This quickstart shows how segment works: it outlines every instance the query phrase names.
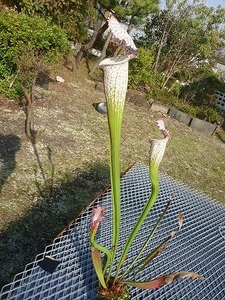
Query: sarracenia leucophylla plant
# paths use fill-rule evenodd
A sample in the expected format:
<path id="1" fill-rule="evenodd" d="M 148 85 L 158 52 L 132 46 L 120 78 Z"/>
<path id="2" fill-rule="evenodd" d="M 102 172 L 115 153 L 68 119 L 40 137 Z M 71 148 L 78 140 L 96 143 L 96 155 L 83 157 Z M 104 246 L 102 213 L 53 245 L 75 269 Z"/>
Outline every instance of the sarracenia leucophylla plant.
<path id="1" fill-rule="evenodd" d="M 137 282 L 126 279 L 130 274 L 135 275 L 139 272 L 155 258 L 162 251 L 169 240 L 174 237 L 181 227 L 183 222 L 182 214 L 178 216 L 178 230 L 173 231 L 150 253 L 143 257 L 144 251 L 149 244 L 161 221 L 168 209 L 171 201 L 170 199 L 165 209 L 162 213 L 137 255 L 125 271 L 122 271 L 122 267 L 127 256 L 129 250 L 137 234 L 154 204 L 157 198 L 159 191 L 159 166 L 164 154 L 167 143 L 170 137 L 169 132 L 166 128 L 162 119 L 156 122 L 163 135 L 163 139 L 155 139 L 150 141 L 149 173 L 152 185 L 150 197 L 147 201 L 145 206 L 131 232 L 125 244 L 116 267 L 116 271 L 112 273 L 119 241 L 121 219 L 120 204 L 120 149 L 121 131 L 128 79 L 128 63 L 130 59 L 137 57 L 137 49 L 133 41 L 126 31 L 120 25 L 120 24 L 112 14 L 108 21 L 109 29 L 115 39 L 124 44 L 125 48 L 125 55 L 105 59 L 99 64 L 104 72 L 104 86 L 107 105 L 109 134 L 110 138 L 110 168 L 113 218 L 112 223 L 112 244 L 110 250 L 95 242 L 95 235 L 100 223 L 104 218 L 105 208 L 99 207 L 93 209 L 93 215 L 90 238 L 91 244 L 92 259 L 95 270 L 99 280 L 98 294 L 104 299 L 130 299 L 129 292 L 127 288 L 128 285 L 144 289 L 151 289 L 158 288 L 178 278 L 184 278 L 203 279 L 201 275 L 191 272 L 183 271 L 160 276 L 150 281 Z M 102 253 L 107 258 L 103 266 L 102 262 Z"/>

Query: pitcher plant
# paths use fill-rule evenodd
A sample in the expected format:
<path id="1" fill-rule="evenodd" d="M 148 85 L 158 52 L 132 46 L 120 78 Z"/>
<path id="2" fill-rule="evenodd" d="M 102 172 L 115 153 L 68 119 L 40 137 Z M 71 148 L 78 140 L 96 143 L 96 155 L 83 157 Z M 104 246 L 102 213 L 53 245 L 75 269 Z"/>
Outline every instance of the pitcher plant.
<path id="1" fill-rule="evenodd" d="M 154 139 L 150 141 L 149 172 L 151 183 L 151 193 L 139 217 L 131 231 L 126 241 L 116 267 L 114 264 L 119 242 L 121 219 L 120 194 L 120 150 L 121 132 L 128 81 L 128 68 L 129 60 L 137 56 L 137 49 L 131 37 L 120 25 L 114 15 L 110 15 L 108 22 L 108 26 L 114 38 L 124 45 L 125 51 L 124 55 L 107 58 L 102 61 L 100 65 L 104 73 L 104 85 L 107 107 L 108 124 L 110 143 L 110 169 L 112 204 L 112 235 L 111 246 L 110 250 L 95 241 L 95 236 L 100 224 L 104 219 L 106 210 L 103 206 L 92 209 L 93 218 L 92 219 L 90 236 L 92 260 L 99 282 L 98 293 L 99 299 L 131 299 L 131 297 L 128 286 L 144 289 L 155 289 L 172 282 L 176 279 L 183 278 L 204 279 L 201 275 L 188 271 L 182 271 L 164 275 L 158 277 L 147 281 L 141 281 L 129 280 L 142 270 L 162 251 L 169 240 L 175 236 L 182 226 L 183 217 L 180 213 L 178 216 L 178 228 L 170 233 L 156 248 L 146 255 L 144 252 L 151 241 L 160 223 L 168 209 L 172 199 L 172 194 L 164 210 L 141 247 L 137 255 L 133 257 L 131 264 L 125 270 L 121 270 L 126 258 L 129 250 L 137 234 L 156 201 L 159 191 L 159 166 L 164 154 L 167 143 L 170 137 L 169 132 L 166 128 L 163 120 L 158 120 L 157 125 L 163 136 L 163 139 Z M 103 263 L 103 255 L 105 259 Z"/>

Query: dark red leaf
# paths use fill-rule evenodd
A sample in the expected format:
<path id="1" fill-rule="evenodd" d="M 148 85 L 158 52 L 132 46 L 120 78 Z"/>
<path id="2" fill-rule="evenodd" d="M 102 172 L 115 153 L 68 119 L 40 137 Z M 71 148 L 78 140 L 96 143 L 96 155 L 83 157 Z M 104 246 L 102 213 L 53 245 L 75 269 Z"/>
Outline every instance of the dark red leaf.
<path id="1" fill-rule="evenodd" d="M 141 282 L 129 281 L 121 281 L 122 284 L 131 285 L 129 286 L 137 287 L 143 289 L 155 289 L 161 287 L 166 284 L 172 283 L 175 279 L 184 278 L 198 279 L 202 280 L 205 278 L 200 275 L 196 273 L 192 272 L 180 271 L 182 272 L 178 272 L 167 275 L 161 276 L 150 281 Z"/>

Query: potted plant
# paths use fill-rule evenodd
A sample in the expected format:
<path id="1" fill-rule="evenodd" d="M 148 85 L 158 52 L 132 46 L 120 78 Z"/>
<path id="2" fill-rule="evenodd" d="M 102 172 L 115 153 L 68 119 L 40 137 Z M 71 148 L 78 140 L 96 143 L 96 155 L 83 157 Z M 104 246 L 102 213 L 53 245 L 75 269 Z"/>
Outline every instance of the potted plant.
<path id="1" fill-rule="evenodd" d="M 97 293 L 100 299 L 130 299 L 129 286 L 145 289 L 153 289 L 158 288 L 178 278 L 183 278 L 204 279 L 201 275 L 188 271 L 184 271 L 163 275 L 148 281 L 140 281 L 130 280 L 131 275 L 137 274 L 157 256 L 162 251 L 169 240 L 174 237 L 181 227 L 183 222 L 183 217 L 180 213 L 178 217 L 178 229 L 171 232 L 166 239 L 161 242 L 150 254 L 143 255 L 144 251 L 154 235 L 162 219 L 168 210 L 172 197 L 169 201 L 163 212 L 141 247 L 139 252 L 133 259 L 130 265 L 124 271 L 122 267 L 127 256 L 129 250 L 138 232 L 154 204 L 157 198 L 159 191 L 159 185 L 158 170 L 165 151 L 166 145 L 169 139 L 169 132 L 165 127 L 163 120 L 159 120 L 157 124 L 164 137 L 159 140 L 155 139 L 150 141 L 150 148 L 149 169 L 152 186 L 151 194 L 144 208 L 130 233 L 124 246 L 118 262 L 115 267 L 115 258 L 119 242 L 121 218 L 120 203 L 120 147 L 121 131 L 128 79 L 128 64 L 130 59 L 137 57 L 137 49 L 133 41 L 126 31 L 121 26 L 115 17 L 111 15 L 108 20 L 109 28 L 112 34 L 119 42 L 124 44 L 126 50 L 124 55 L 105 59 L 99 64 L 104 72 L 104 84 L 107 106 L 108 123 L 110 140 L 110 169 L 112 196 L 112 212 L 113 216 L 112 223 L 113 231 L 112 238 L 111 249 L 107 249 L 95 241 L 95 236 L 99 226 L 105 216 L 105 207 L 95 207 L 92 211 L 93 215 L 92 219 L 90 235 L 92 262 L 99 281 L 99 285 Z M 102 257 L 105 257 L 104 264 Z"/>

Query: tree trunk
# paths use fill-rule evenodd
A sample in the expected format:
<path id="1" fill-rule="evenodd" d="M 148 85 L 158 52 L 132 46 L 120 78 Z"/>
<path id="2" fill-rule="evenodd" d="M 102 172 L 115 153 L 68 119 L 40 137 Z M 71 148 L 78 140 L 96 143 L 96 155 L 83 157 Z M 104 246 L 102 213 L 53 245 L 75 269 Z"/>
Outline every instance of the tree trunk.
<path id="1" fill-rule="evenodd" d="M 106 54 L 106 51 L 108 47 L 110 41 L 112 37 L 112 33 L 110 33 L 107 38 L 102 51 L 101 55 L 99 59 L 90 71 L 89 74 L 90 76 L 93 75 L 94 72 L 99 65 L 101 61 L 105 58 Z"/>
<path id="2" fill-rule="evenodd" d="M 122 50 L 124 46 L 122 43 L 120 46 L 119 44 L 119 46 L 116 50 L 114 54 L 114 56 L 118 56 Z"/>
<path id="3" fill-rule="evenodd" d="M 24 88 L 25 97 L 27 102 L 26 107 L 26 113 L 25 128 L 25 132 L 27 136 L 31 141 L 32 139 L 34 128 L 34 118 L 33 109 L 33 105 L 30 94 L 27 90 L 28 89 Z"/>
<path id="4" fill-rule="evenodd" d="M 179 53 L 179 55 L 177 55 L 176 59 L 173 60 L 173 62 L 168 70 L 165 71 L 163 78 L 163 83 L 162 88 L 163 90 L 166 86 L 171 77 L 177 72 L 177 65 L 178 65 L 181 60 L 182 62 L 183 57 L 185 56 L 185 52 L 183 53 Z M 184 70 L 186 66 L 183 63 L 182 67 Z"/>
<path id="5" fill-rule="evenodd" d="M 75 63 L 75 67 L 78 69 L 80 63 L 84 55 L 85 54 L 92 48 L 94 44 L 98 33 L 98 29 L 96 25 L 94 28 L 94 31 L 90 41 L 85 45 L 82 46 L 78 53 L 76 57 Z M 75 71 L 74 68 L 73 71 Z"/>
<path id="6" fill-rule="evenodd" d="M 26 113 L 25 128 L 25 132 L 28 138 L 35 144 L 36 133 L 34 129 L 34 103 L 33 101 L 34 97 L 33 93 L 36 80 L 36 75 L 35 78 L 33 80 L 32 85 L 30 89 L 30 92 L 27 91 L 26 87 L 23 87 L 24 92 L 26 100 L 27 100 L 26 109 Z"/>
<path id="7" fill-rule="evenodd" d="M 165 26 L 164 25 L 162 36 L 160 40 L 159 47 L 157 52 L 156 59 L 153 66 L 154 68 L 154 72 L 158 72 L 160 58 L 163 47 L 171 31 L 173 26 L 173 21 L 169 27 L 168 26 L 170 21 L 172 17 L 172 12 L 173 6 L 175 3 L 175 1 L 172 1 L 171 5 L 168 8 L 168 17 Z"/>
<path id="8" fill-rule="evenodd" d="M 98 41 L 100 41 L 103 37 L 104 32 L 105 32 L 108 27 L 108 22 L 105 22 L 102 26 L 98 31 L 96 39 L 94 44 Z"/>
<path id="9" fill-rule="evenodd" d="M 106 22 L 100 29 L 99 29 L 96 24 L 94 27 L 94 32 L 92 36 L 90 41 L 85 45 L 82 46 L 76 57 L 75 63 L 72 63 L 72 70 L 74 71 L 79 68 L 79 65 L 84 55 L 88 53 L 90 49 L 94 46 L 95 42 L 101 38 L 106 29 L 107 29 L 108 25 Z"/>
<path id="10" fill-rule="evenodd" d="M 71 60 L 72 68 L 72 72 L 76 72 L 75 71 L 77 67 L 76 66 L 76 60 L 74 55 L 71 55 Z"/>

